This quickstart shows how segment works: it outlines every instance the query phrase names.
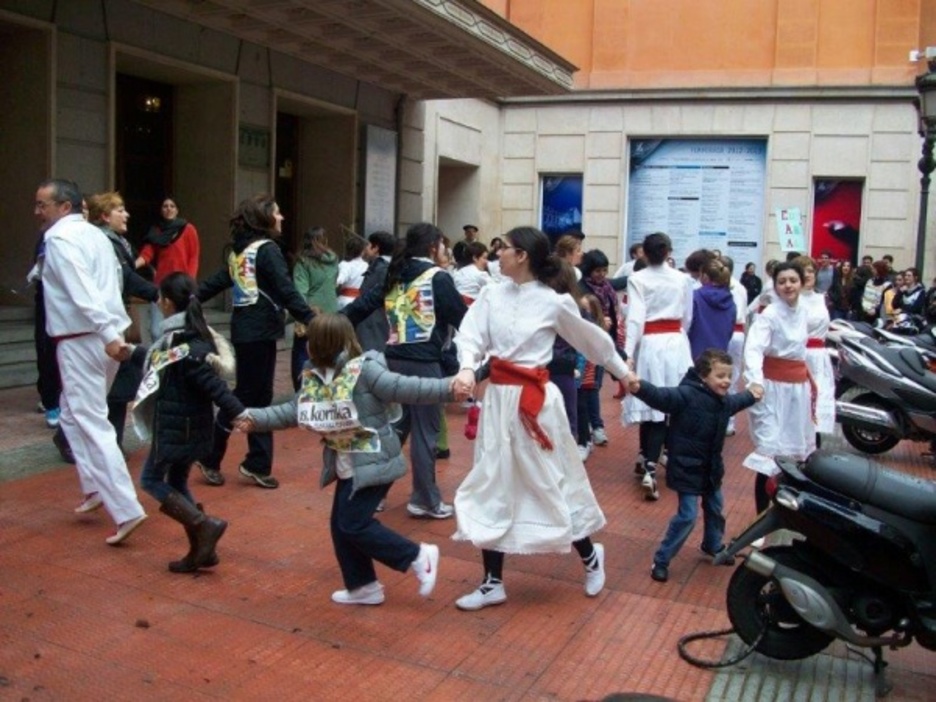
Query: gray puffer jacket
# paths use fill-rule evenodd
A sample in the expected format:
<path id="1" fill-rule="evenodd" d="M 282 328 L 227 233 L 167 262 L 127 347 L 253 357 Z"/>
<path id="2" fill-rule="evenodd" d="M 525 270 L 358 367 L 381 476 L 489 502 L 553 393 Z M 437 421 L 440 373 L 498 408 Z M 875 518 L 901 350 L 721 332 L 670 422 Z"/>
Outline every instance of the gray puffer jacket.
<path id="1" fill-rule="evenodd" d="M 374 453 L 352 453 L 353 466 L 352 493 L 361 488 L 391 483 L 406 474 L 406 466 L 398 436 L 391 426 L 394 410 L 390 403 L 411 404 L 436 404 L 453 400 L 449 379 L 437 379 L 405 376 L 389 371 L 383 355 L 374 351 L 364 353 L 365 361 L 353 392 L 353 399 L 361 425 L 377 431 L 381 449 Z M 261 432 L 298 426 L 297 395 L 290 402 L 264 408 L 250 408 L 249 413 L 255 424 L 255 430 Z M 337 479 L 337 451 L 326 446 L 324 450 L 324 461 L 320 484 L 323 488 Z M 347 360 L 339 361 L 339 371 Z"/>

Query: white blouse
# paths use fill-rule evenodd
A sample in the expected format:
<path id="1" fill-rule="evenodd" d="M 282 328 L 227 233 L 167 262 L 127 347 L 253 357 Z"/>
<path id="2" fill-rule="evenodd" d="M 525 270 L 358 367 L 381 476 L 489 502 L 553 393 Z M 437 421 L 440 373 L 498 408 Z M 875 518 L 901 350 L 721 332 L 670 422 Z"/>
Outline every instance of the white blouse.
<path id="1" fill-rule="evenodd" d="M 746 384 L 756 383 L 762 385 L 764 381 L 763 368 L 764 356 L 771 356 L 791 360 L 805 360 L 807 333 L 807 316 L 806 305 L 802 304 L 792 307 L 781 299 L 766 307 L 762 313 L 756 315 L 747 333 L 744 354 L 744 377 Z"/>
<path id="2" fill-rule="evenodd" d="M 683 273 L 664 264 L 659 266 L 649 266 L 629 276 L 627 287 L 628 310 L 626 327 L 625 350 L 628 358 L 634 358 L 637 345 L 642 336 L 645 322 L 658 320 L 681 319 L 683 331 L 688 330 L 691 326 L 693 306 L 692 279 Z"/>
<path id="3" fill-rule="evenodd" d="M 830 316 L 826 305 L 825 296 L 814 291 L 803 291 L 800 295 L 800 304 L 806 308 L 807 318 L 807 326 L 808 338 L 824 340 L 827 336 L 830 322 Z"/>
<path id="4" fill-rule="evenodd" d="M 454 284 L 459 294 L 476 300 L 482 288 L 486 285 L 491 282 L 491 277 L 487 272 L 480 269 L 472 263 L 456 270 L 453 275 Z"/>
<path id="5" fill-rule="evenodd" d="M 552 358 L 554 341 L 557 334 L 566 339 L 590 361 L 605 368 L 618 377 L 626 377 L 627 369 L 616 350 L 610 336 L 596 325 L 582 318 L 578 307 L 570 295 L 560 295 L 538 280 L 519 285 L 509 280 L 486 286 L 463 319 L 455 339 L 461 368 L 477 369 L 487 355 L 500 358 L 524 367 L 545 367 Z"/>

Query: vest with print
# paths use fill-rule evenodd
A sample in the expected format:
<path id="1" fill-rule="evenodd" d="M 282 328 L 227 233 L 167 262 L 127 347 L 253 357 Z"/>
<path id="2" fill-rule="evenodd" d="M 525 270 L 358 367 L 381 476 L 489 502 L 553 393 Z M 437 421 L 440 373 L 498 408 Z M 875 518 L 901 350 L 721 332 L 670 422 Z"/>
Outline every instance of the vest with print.
<path id="1" fill-rule="evenodd" d="M 259 287 L 257 280 L 256 265 L 256 260 L 259 248 L 265 244 L 272 243 L 272 239 L 261 239 L 250 244 L 239 254 L 231 253 L 228 260 L 229 272 L 233 285 L 232 303 L 234 307 L 246 307 L 256 304 L 262 292 Z"/>
<path id="2" fill-rule="evenodd" d="M 432 266 L 407 284 L 399 283 L 385 296 L 385 310 L 390 329 L 387 345 L 396 345 L 426 342 L 430 340 L 436 321 L 434 295 L 432 281 L 435 274 L 443 269 Z"/>
<path id="3" fill-rule="evenodd" d="M 310 368 L 303 369 L 297 403 L 298 425 L 321 434 L 327 446 L 341 453 L 373 453 L 380 450 L 380 442 L 376 431 L 362 426 L 353 399 L 353 392 L 361 373 L 364 357 L 360 356 L 347 362 L 328 384 Z"/>

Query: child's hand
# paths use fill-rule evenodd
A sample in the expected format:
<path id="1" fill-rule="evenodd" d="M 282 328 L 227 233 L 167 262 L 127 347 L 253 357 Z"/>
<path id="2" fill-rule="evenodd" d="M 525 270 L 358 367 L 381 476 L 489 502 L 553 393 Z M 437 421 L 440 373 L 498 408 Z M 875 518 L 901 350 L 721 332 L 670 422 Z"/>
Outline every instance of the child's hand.
<path id="1" fill-rule="evenodd" d="M 469 369 L 463 369 L 453 378 L 452 385 L 452 389 L 457 399 L 465 400 L 473 391 L 475 386 L 475 374 L 473 370 Z"/>
<path id="2" fill-rule="evenodd" d="M 249 414 L 249 412 L 245 412 L 233 420 L 232 421 L 232 425 L 235 430 L 244 433 L 248 433 L 255 430 L 256 424 L 253 418 Z"/>
<path id="3" fill-rule="evenodd" d="M 457 376 L 452 376 L 449 386 L 455 400 L 460 402 L 469 399 L 471 396 L 471 390 L 470 390 L 462 384 L 457 381 Z"/>
<path id="4" fill-rule="evenodd" d="M 747 388 L 753 395 L 756 401 L 760 401 L 763 397 L 764 393 L 764 389 L 761 385 L 756 383 L 752 383 Z"/>
<path id="5" fill-rule="evenodd" d="M 629 392 L 634 393 L 638 392 L 640 388 L 640 378 L 632 370 L 625 379 L 628 387 Z"/>

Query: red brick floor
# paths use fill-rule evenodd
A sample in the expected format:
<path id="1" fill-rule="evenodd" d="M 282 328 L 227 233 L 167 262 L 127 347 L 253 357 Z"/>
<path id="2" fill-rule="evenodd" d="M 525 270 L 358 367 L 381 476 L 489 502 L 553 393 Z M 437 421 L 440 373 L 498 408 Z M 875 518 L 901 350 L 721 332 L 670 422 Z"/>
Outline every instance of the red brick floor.
<path id="1" fill-rule="evenodd" d="M 186 550 L 180 527 L 160 514 L 150 497 L 141 497 L 152 518 L 120 548 L 107 547 L 102 539 L 113 529 L 104 511 L 79 518 L 71 511 L 81 497 L 72 469 L 63 467 L 0 484 L 0 700 L 402 700 L 593 700 L 616 691 L 652 692 L 681 700 L 704 700 L 715 674 L 686 664 L 676 654 L 676 640 L 687 632 L 728 627 L 723 595 L 732 569 L 712 567 L 697 551 L 698 531 L 671 565 L 671 581 L 661 585 L 648 578 L 652 554 L 675 507 L 675 496 L 665 491 L 659 503 L 644 502 L 633 475 L 637 432 L 618 425 L 618 404 L 607 387 L 602 405 L 611 445 L 597 449 L 586 466 L 610 524 L 597 538 L 607 546 L 608 587 L 593 600 L 582 593 L 582 567 L 576 556 L 507 557 L 506 567 L 507 604 L 475 613 L 458 612 L 453 600 L 476 587 L 481 573 L 479 554 L 468 544 L 451 542 L 452 521 L 418 521 L 407 517 L 408 478 L 392 489 L 384 522 L 413 539 L 441 544 L 442 556 L 438 586 L 428 601 L 417 596 L 415 577 L 379 567 L 388 600 L 377 608 L 343 607 L 330 603 L 329 594 L 342 586 L 327 533 L 331 491 L 317 489 L 321 452 L 316 440 L 296 429 L 277 436 L 275 472 L 283 486 L 270 492 L 243 483 L 235 473 L 246 440 L 235 435 L 224 467 L 229 484 L 211 489 L 193 475 L 193 488 L 210 511 L 231 520 L 220 548 L 221 566 L 197 576 L 168 574 L 164 564 Z M 0 469 L 7 470 L 31 446 L 47 453 L 50 433 L 34 410 L 35 392 L 24 389 L 0 392 Z M 727 440 L 725 498 L 729 534 L 738 532 L 753 515 L 752 475 L 739 465 L 750 446 L 743 416 L 736 437 Z M 929 653 L 916 647 L 888 654 L 895 700 L 933 700 Z M 438 463 L 438 480 L 448 500 L 469 468 L 471 447 L 462 434 L 464 412 L 454 405 L 447 410 L 453 458 Z M 933 478 L 918 446 L 905 443 L 886 456 L 887 464 Z M 712 642 L 694 648 L 696 656 L 719 658 L 725 644 Z M 138 448 L 127 459 L 137 477 L 146 451 Z M 285 392 L 288 357 L 280 358 L 278 387 Z"/>

